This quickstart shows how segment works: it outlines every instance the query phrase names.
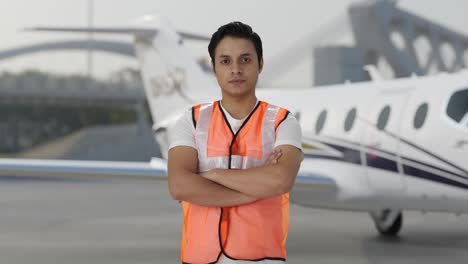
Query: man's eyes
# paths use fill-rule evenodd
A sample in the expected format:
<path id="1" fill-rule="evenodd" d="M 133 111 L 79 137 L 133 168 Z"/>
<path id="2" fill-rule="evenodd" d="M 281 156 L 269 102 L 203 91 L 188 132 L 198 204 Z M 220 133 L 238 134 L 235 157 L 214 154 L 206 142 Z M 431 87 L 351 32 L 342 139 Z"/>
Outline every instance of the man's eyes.
<path id="1" fill-rule="evenodd" d="M 251 62 L 251 58 L 249 57 L 242 57 L 240 60 L 241 63 L 249 63 Z M 225 65 L 230 63 L 231 62 L 230 59 L 226 59 L 228 58 L 220 60 L 220 64 L 225 64 Z"/>
<path id="2" fill-rule="evenodd" d="M 244 63 L 246 63 L 251 61 L 251 58 L 249 57 L 244 57 L 240 60 Z"/>

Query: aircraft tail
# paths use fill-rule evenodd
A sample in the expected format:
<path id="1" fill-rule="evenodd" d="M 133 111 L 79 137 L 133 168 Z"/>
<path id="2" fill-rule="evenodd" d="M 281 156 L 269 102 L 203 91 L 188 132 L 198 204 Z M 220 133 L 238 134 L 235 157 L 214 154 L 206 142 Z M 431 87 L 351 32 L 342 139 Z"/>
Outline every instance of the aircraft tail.
<path id="1" fill-rule="evenodd" d="M 52 31 L 109 34 L 128 34 L 134 36 L 135 50 L 140 63 L 143 82 L 147 99 L 154 122 L 153 129 L 157 132 L 163 130 L 176 120 L 182 112 L 192 105 L 199 103 L 201 99 L 205 100 L 213 98 L 219 98 L 219 89 L 215 88 L 215 79 L 203 70 L 184 45 L 183 38 L 198 40 L 210 40 L 206 37 L 184 32 L 176 31 L 164 17 L 157 17 L 156 19 L 146 22 L 145 26 L 121 28 L 74 28 L 40 27 L 29 29 L 37 31 Z M 167 139 L 158 138 L 159 144 L 167 143 Z M 164 151 L 165 146 L 161 146 Z"/>
<path id="2" fill-rule="evenodd" d="M 140 62 L 143 80 L 146 91 L 147 98 L 151 108 L 152 115 L 155 120 L 156 129 L 161 127 L 165 127 L 167 122 L 171 122 L 180 115 L 181 111 L 197 103 L 202 99 L 213 97 L 217 94 L 219 89 L 214 89 L 215 85 L 214 78 L 204 71 L 192 56 L 186 46 L 184 46 L 183 38 L 198 39 L 202 37 L 191 34 L 181 34 L 174 30 L 167 20 L 160 18 L 157 26 L 158 32 L 154 37 L 143 35 L 135 35 L 135 49 Z"/>

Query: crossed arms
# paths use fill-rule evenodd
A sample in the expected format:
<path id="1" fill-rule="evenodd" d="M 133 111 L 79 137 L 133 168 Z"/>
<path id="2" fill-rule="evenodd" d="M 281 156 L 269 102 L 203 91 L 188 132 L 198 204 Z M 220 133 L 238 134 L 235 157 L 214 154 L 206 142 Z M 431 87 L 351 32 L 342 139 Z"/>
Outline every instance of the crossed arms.
<path id="1" fill-rule="evenodd" d="M 202 173 L 198 173 L 198 157 L 197 152 L 193 147 L 181 146 L 175 147 L 169 150 L 168 165 L 168 177 L 169 191 L 174 199 L 208 207 L 226 207 L 240 205 L 250 203 L 257 200 L 271 197 L 286 193 L 291 190 L 301 162 L 303 157 L 302 152 L 294 146 L 288 145 L 279 145 L 267 160 L 263 166 L 242 170 L 215 169 Z"/>

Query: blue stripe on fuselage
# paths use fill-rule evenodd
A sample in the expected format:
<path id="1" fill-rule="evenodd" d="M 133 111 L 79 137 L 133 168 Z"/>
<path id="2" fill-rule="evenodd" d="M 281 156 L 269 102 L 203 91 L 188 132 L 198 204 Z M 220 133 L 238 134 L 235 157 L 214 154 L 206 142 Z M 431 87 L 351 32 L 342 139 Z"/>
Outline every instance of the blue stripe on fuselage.
<path id="1" fill-rule="evenodd" d="M 365 165 L 361 163 L 360 153 L 358 144 L 340 139 L 340 141 L 356 146 L 356 149 L 347 146 L 330 143 L 315 139 L 317 141 L 339 151 L 343 154 L 341 157 L 317 154 L 305 154 L 306 158 L 324 159 L 340 161 L 357 165 Z M 445 177 L 442 175 L 412 166 L 404 163 L 403 166 L 403 173 L 408 176 L 411 176 L 449 185 L 461 188 L 468 189 L 468 185 L 464 183 Z M 366 161 L 368 167 L 398 173 L 398 168 L 396 160 L 393 160 L 382 156 L 381 153 L 385 153 L 386 155 L 390 155 L 396 159 L 397 155 L 393 153 L 379 149 L 373 148 L 373 152 L 366 151 Z M 412 159 L 406 157 L 402 157 L 402 161 L 410 161 L 420 165 L 446 173 L 463 179 L 467 179 L 468 175 L 466 176 L 451 172 L 442 168 Z M 444 159 L 438 159 L 443 162 L 447 163 Z M 431 156 L 437 158 L 433 153 Z"/>

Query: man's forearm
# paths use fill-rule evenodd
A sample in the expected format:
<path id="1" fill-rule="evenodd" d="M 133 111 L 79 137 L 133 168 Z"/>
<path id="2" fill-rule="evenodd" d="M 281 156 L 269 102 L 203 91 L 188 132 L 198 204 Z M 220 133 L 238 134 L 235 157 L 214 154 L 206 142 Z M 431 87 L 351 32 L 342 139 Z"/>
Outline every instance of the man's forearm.
<path id="1" fill-rule="evenodd" d="M 288 192 L 294 181 L 294 177 L 289 177 L 275 165 L 270 165 L 243 170 L 216 169 L 209 172 L 205 175 L 207 178 L 228 188 L 245 194 L 249 196 L 260 198 L 268 198 Z"/>
<path id="2" fill-rule="evenodd" d="M 173 188 L 176 188 L 176 199 L 207 207 L 227 207 L 240 205 L 250 203 L 258 199 L 256 198 L 228 188 L 212 181 L 204 178 L 197 174 L 193 173 L 187 173 L 180 178 L 184 180 L 182 181 L 174 183 Z"/>
<path id="3" fill-rule="evenodd" d="M 218 169 L 214 169 L 201 174 L 204 177 L 226 187 L 256 198 L 261 199 L 268 198 L 289 192 L 291 189 L 303 158 L 303 153 L 297 147 L 286 145 L 280 145 L 270 155 L 265 162 L 264 166 L 246 169 L 236 170 Z"/>

